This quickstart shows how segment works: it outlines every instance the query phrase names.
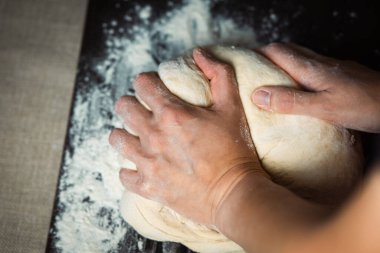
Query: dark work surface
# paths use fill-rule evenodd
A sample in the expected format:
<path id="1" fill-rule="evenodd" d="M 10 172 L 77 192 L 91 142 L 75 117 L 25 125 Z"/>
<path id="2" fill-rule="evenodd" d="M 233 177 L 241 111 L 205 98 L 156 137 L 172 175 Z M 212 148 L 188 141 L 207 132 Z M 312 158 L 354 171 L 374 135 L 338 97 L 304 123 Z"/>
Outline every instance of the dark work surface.
<path id="1" fill-rule="evenodd" d="M 342 0 L 330 1 L 323 0 L 317 1 L 275 0 L 238 1 L 234 0 L 214 0 L 212 6 L 213 15 L 220 15 L 231 17 L 239 23 L 252 25 L 255 29 L 259 41 L 265 44 L 273 42 L 271 33 L 275 30 L 280 36 L 274 41 L 281 41 L 285 39 L 303 45 L 323 54 L 342 59 L 350 59 L 380 70 L 380 18 L 378 12 L 380 8 L 380 2 L 375 0 L 369 1 L 346 1 Z M 123 16 L 127 12 L 133 16 L 133 1 L 114 1 L 91 0 L 89 6 L 86 26 L 81 53 L 82 60 L 90 58 L 101 57 L 104 52 L 103 43 L 104 35 L 101 28 L 101 23 L 114 18 L 123 23 Z M 140 0 L 138 4 L 148 3 L 153 7 L 152 20 L 163 15 L 168 8 L 167 1 L 154 1 Z M 262 29 L 262 17 L 267 17 L 268 13 L 275 13 L 279 20 L 291 20 L 291 22 L 278 23 L 273 30 L 267 29 Z M 120 2 L 121 8 L 115 8 L 115 2 Z M 254 9 L 247 8 L 252 5 Z M 350 13 L 355 16 L 351 18 Z M 336 17 L 332 14 L 336 12 Z"/>
<path id="2" fill-rule="evenodd" d="M 320 53 L 341 59 L 347 59 L 354 60 L 378 70 L 380 69 L 380 17 L 378 13 L 380 9 L 380 1 L 301 1 L 289 0 L 221 1 L 212 1 L 212 11 L 215 16 L 221 15 L 231 17 L 238 23 L 252 25 L 255 29 L 258 41 L 262 44 L 281 40 L 291 41 L 308 47 Z M 105 52 L 104 43 L 105 36 L 102 30 L 102 23 L 115 19 L 120 23 L 126 22 L 122 19 L 126 13 L 134 17 L 134 1 L 110 0 L 90 0 L 78 71 L 75 92 L 85 94 L 89 84 L 81 81 L 88 73 L 93 80 L 90 85 L 103 85 L 104 80 L 93 71 L 93 63 L 104 56 Z M 160 243 L 147 240 L 146 247 L 142 252 L 190 252 L 183 246 L 172 243 Z M 139 235 L 131 230 L 126 236 L 124 241 L 120 243 L 120 252 L 139 252 L 136 245 Z M 139 1 L 139 4 L 150 4 L 153 8 L 151 20 L 158 18 L 164 14 L 169 7 L 166 1 L 146 1 Z M 279 20 L 287 20 L 287 22 L 279 22 L 272 29 L 263 29 L 262 17 L 267 17 L 269 13 L 275 13 Z M 373 151 L 373 135 L 367 134 L 364 139 L 366 154 L 369 161 L 374 159 L 375 155 Z M 47 252 L 58 252 L 54 246 L 54 222 L 52 222 L 48 243 Z M 65 149 L 72 152 L 75 148 L 70 141 L 70 136 L 67 136 Z M 56 202 L 52 221 L 61 211 Z M 114 7 L 117 2 L 120 8 Z M 251 6 L 255 9 L 247 8 Z"/>

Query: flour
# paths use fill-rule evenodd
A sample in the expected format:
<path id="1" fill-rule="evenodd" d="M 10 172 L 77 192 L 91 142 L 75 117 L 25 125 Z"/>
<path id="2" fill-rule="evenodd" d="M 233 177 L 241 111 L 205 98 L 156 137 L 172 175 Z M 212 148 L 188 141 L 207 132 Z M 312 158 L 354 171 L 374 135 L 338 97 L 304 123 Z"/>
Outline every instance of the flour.
<path id="1" fill-rule="evenodd" d="M 108 136 L 112 127 L 121 127 L 122 123 L 114 114 L 113 106 L 117 98 L 126 94 L 133 94 L 132 81 L 139 72 L 156 71 L 159 62 L 181 55 L 185 51 L 197 46 L 213 44 L 234 44 L 252 48 L 257 46 L 254 30 L 247 26 L 237 25 L 233 19 L 221 16 L 213 17 L 210 11 L 209 1 L 196 0 L 186 2 L 181 5 L 174 6 L 153 22 L 150 21 L 154 9 L 148 5 L 136 5 L 137 17 L 125 14 L 122 22 L 118 20 L 111 20 L 100 27 L 106 36 L 105 42 L 105 57 L 92 65 L 93 73 L 79 74 L 77 85 L 83 86 L 74 96 L 74 106 L 69 133 L 69 145 L 65 154 L 59 186 L 58 207 L 61 211 L 54 221 L 54 227 L 50 232 L 55 241 L 55 247 L 64 252 L 111 252 L 118 251 L 125 235 L 130 228 L 122 219 L 119 212 L 119 202 L 123 189 L 118 177 L 119 167 L 129 167 L 108 144 Z M 136 244 L 135 250 L 144 251 L 144 241 L 139 240 Z M 273 13 L 267 18 L 277 22 L 277 17 Z M 115 8 L 120 8 L 120 4 L 116 4 Z"/>

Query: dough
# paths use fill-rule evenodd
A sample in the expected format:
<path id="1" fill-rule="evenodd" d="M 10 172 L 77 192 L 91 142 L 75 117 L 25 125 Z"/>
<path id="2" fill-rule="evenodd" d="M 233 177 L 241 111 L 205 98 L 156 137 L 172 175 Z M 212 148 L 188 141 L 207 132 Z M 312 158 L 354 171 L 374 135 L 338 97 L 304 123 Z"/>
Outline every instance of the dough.
<path id="1" fill-rule="evenodd" d="M 208 49 L 215 57 L 233 66 L 239 86 L 239 90 L 253 140 L 259 157 L 263 165 L 276 182 L 287 187 L 303 197 L 326 203 L 336 203 L 343 199 L 348 193 L 360 176 L 363 165 L 362 153 L 357 138 L 346 129 L 338 127 L 317 119 L 304 116 L 284 115 L 266 112 L 253 105 L 250 99 L 253 89 L 263 85 L 280 85 L 296 87 L 296 83 L 285 73 L 267 59 L 251 50 L 247 50 L 233 47 L 213 46 Z M 241 248 L 217 231 L 183 217 L 167 207 L 129 192 L 125 192 L 121 204 L 121 213 L 125 220 L 144 236 L 155 240 L 180 242 L 195 251 L 200 252 L 218 253 L 225 252 L 242 252 Z M 171 92 L 186 101 L 194 105 L 207 106 L 213 103 L 208 81 L 199 70 L 192 59 L 191 53 L 175 60 L 160 64 L 158 71 L 160 77 Z"/>

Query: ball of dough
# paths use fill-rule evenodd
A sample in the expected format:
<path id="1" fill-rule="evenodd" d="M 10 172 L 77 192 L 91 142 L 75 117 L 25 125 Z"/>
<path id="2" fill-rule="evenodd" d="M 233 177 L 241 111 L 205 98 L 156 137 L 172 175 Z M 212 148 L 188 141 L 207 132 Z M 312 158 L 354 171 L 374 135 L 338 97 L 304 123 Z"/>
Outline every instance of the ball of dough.
<path id="1" fill-rule="evenodd" d="M 251 50 L 232 47 L 212 46 L 207 49 L 218 59 L 233 66 L 236 76 L 240 95 L 248 122 L 252 138 L 263 166 L 276 182 L 287 187 L 303 197 L 325 203 L 336 203 L 343 199 L 350 191 L 361 174 L 363 166 L 363 160 L 359 140 L 349 131 L 341 127 L 335 126 L 321 120 L 305 116 L 283 115 L 264 111 L 255 106 L 250 99 L 253 90 L 260 86 L 267 85 L 297 86 L 292 78 L 267 59 Z M 121 212 L 124 219 L 145 237 L 161 241 L 172 241 L 182 243 L 194 251 L 211 253 L 230 252 L 242 252 L 241 247 L 231 241 L 215 229 L 194 222 L 178 214 L 169 208 L 160 204 L 126 191 L 123 196 L 121 203 Z M 194 63 L 190 53 L 175 60 L 161 63 L 158 69 L 159 76 L 171 92 L 191 104 L 202 106 L 208 106 L 212 104 L 212 97 L 208 80 Z"/>

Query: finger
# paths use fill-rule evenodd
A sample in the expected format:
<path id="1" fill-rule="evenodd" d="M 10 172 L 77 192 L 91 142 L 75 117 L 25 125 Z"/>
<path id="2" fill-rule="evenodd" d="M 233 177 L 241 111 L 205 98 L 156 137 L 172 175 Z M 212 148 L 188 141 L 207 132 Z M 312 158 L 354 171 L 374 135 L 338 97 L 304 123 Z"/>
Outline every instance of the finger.
<path id="1" fill-rule="evenodd" d="M 115 128 L 111 133 L 109 137 L 109 142 L 114 149 L 120 154 L 124 157 L 138 165 L 143 160 L 145 156 L 143 150 L 142 152 L 141 144 L 139 138 L 136 137 L 127 132 L 126 130 L 122 129 Z"/>
<path id="2" fill-rule="evenodd" d="M 132 132 L 138 135 L 142 133 L 149 133 L 149 122 L 153 114 L 145 108 L 134 96 L 124 96 L 119 98 L 115 105 L 115 110 L 118 115 L 121 116 L 124 122 L 128 129 L 132 130 Z"/>
<path id="3" fill-rule="evenodd" d="M 128 191 L 133 192 L 139 195 L 148 199 L 152 199 L 152 192 L 154 196 L 155 195 L 157 194 L 157 191 L 153 189 L 152 185 L 144 180 L 144 175 L 138 168 L 137 172 L 136 170 L 126 169 L 121 169 L 119 173 L 119 177 L 122 184 Z M 160 201 L 159 199 L 155 198 L 155 201 Z"/>
<path id="4" fill-rule="evenodd" d="M 180 100 L 170 92 L 164 84 L 156 73 L 151 72 L 149 73 L 143 73 L 139 75 L 136 79 L 134 83 L 134 87 L 137 95 L 148 107 L 152 109 L 153 112 L 161 110 L 161 108 L 171 102 L 180 102 Z"/>
<path id="5" fill-rule="evenodd" d="M 319 59 L 325 57 L 317 53 L 309 48 L 291 42 L 289 43 L 284 43 L 283 45 L 288 47 L 297 52 L 301 55 L 305 57 L 310 58 Z"/>
<path id="6" fill-rule="evenodd" d="M 313 91 L 320 90 L 320 83 L 315 81 L 316 80 L 316 76 L 321 70 L 322 56 L 306 48 L 294 44 L 272 43 L 267 46 L 261 47 L 256 50 L 272 61 L 282 69 L 286 71 L 292 78 L 300 84 L 308 89 Z"/>
<path id="7" fill-rule="evenodd" d="M 211 91 L 213 99 L 214 106 L 223 108 L 227 104 L 236 104 L 240 99 L 238 92 L 237 85 L 233 68 L 229 65 L 221 62 L 217 60 L 209 54 L 203 49 L 199 48 L 195 48 L 193 52 L 193 57 L 197 65 L 200 69 L 210 81 Z"/>
<path id="8" fill-rule="evenodd" d="M 140 188 L 142 184 L 143 178 L 142 174 L 138 171 L 129 169 L 121 169 L 119 172 L 119 177 L 120 181 L 125 188 L 130 191 L 136 193 L 140 194 Z"/>
<path id="9" fill-rule="evenodd" d="M 322 117 L 320 109 L 324 102 L 321 93 L 307 92 L 288 87 L 270 86 L 264 86 L 255 90 L 252 95 L 252 101 L 260 108 L 266 110 L 280 113 L 291 114 L 306 115 L 313 116 L 321 118 Z"/>
<path id="10" fill-rule="evenodd" d="M 282 55 L 286 54 L 290 55 L 292 54 L 301 57 L 312 59 L 322 59 L 326 57 L 324 56 L 323 56 L 310 49 L 294 43 L 271 43 L 267 45 L 262 47 L 257 48 L 256 51 L 257 51 L 263 54 L 269 58 L 278 59 L 281 63 L 281 59 L 282 61 L 284 57 L 282 56 L 278 56 L 278 53 Z M 276 58 L 277 55 L 278 57 Z"/>

